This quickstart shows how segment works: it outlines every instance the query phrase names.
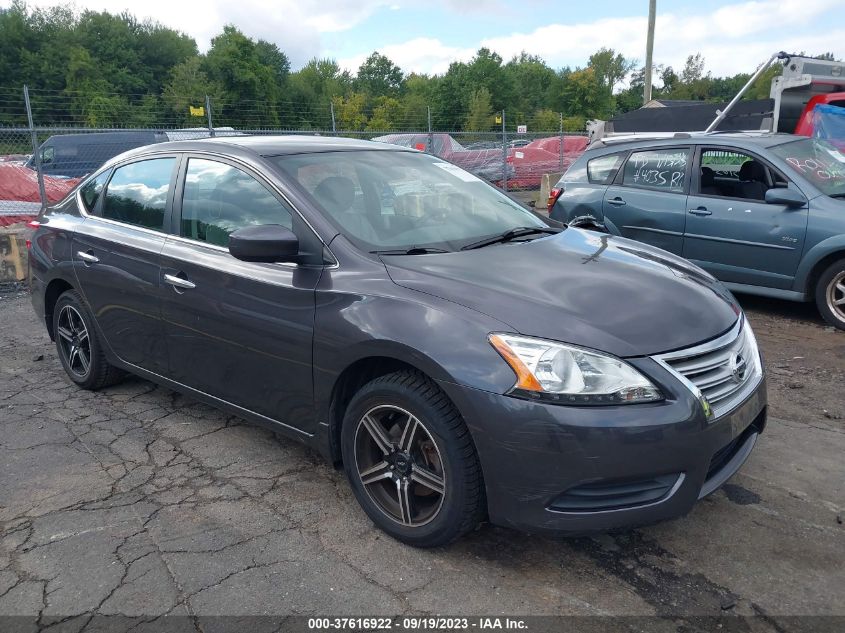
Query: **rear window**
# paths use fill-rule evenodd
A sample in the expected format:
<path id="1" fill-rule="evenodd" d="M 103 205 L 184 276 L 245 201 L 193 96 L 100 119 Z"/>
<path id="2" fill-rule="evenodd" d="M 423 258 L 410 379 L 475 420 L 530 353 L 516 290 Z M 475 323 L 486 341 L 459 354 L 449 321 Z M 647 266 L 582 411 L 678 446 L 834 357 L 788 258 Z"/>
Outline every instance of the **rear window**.
<path id="1" fill-rule="evenodd" d="M 102 217 L 132 225 L 162 231 L 168 193 L 175 163 L 175 158 L 162 158 L 141 161 L 122 166 L 116 169 L 106 191 L 102 207 Z"/>
<path id="2" fill-rule="evenodd" d="M 611 182 L 615 176 L 623 158 L 623 154 L 617 153 L 594 158 L 588 161 L 587 168 L 589 182 L 595 184 L 607 184 Z"/>
<path id="3" fill-rule="evenodd" d="M 641 151 L 632 153 L 624 168 L 623 179 L 623 185 L 646 188 L 675 193 L 684 192 L 686 177 L 686 171 L 690 152 L 688 148 L 661 148 L 661 149 Z"/>
<path id="4" fill-rule="evenodd" d="M 97 203 L 110 173 L 109 169 L 88 181 L 85 185 L 83 185 L 80 191 L 83 202 L 88 212 L 92 212 Z"/>

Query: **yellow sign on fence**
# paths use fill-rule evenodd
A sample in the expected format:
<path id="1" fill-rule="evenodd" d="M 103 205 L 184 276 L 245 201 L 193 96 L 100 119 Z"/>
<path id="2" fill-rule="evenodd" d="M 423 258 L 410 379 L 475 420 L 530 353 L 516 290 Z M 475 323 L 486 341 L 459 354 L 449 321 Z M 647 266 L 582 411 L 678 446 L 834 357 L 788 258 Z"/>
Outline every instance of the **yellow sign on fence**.
<path id="1" fill-rule="evenodd" d="M 189 112 L 191 116 L 197 116 L 197 117 L 205 115 L 205 111 L 203 106 L 196 107 L 192 106 L 189 106 Z"/>

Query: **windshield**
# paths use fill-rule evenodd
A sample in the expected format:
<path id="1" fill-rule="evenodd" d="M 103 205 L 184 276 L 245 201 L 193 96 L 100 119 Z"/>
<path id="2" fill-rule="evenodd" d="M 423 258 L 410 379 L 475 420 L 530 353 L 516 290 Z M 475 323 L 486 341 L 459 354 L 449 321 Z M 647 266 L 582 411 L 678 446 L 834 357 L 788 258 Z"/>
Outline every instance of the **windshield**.
<path id="1" fill-rule="evenodd" d="M 427 154 L 401 151 L 363 150 L 291 155 L 271 158 L 282 171 L 294 179 L 314 200 L 341 232 L 363 250 L 374 251 L 422 249 L 439 249 L 453 251 L 474 242 L 519 227 L 546 228 L 550 225 L 486 182 L 452 164 Z"/>
<path id="2" fill-rule="evenodd" d="M 772 152 L 784 160 L 787 165 L 794 171 L 802 175 L 813 184 L 823 193 L 829 196 L 840 197 L 845 197 L 845 154 L 826 141 L 815 138 L 807 138 L 790 142 L 771 148 Z"/>

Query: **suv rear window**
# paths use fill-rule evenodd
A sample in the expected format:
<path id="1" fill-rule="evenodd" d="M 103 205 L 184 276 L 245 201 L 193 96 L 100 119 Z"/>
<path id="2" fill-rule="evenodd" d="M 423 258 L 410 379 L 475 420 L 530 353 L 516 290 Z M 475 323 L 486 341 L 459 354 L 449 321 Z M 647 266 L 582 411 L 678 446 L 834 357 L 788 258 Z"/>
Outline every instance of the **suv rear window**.
<path id="1" fill-rule="evenodd" d="M 683 192 L 685 187 L 686 173 L 690 152 L 688 148 L 667 148 L 665 149 L 647 150 L 632 153 L 624 168 L 623 179 L 623 185 L 646 188 L 675 193 Z"/>
<path id="2" fill-rule="evenodd" d="M 623 155 L 619 153 L 594 158 L 588 161 L 587 168 L 589 182 L 595 184 L 607 184 L 613 180 L 622 161 Z"/>

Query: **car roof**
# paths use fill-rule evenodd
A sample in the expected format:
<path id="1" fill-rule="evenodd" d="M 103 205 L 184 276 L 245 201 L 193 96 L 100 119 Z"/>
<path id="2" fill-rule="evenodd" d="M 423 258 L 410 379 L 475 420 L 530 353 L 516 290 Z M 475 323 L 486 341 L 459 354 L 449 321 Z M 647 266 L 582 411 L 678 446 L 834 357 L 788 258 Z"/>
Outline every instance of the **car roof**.
<path id="1" fill-rule="evenodd" d="M 408 149 L 396 145 L 348 138 L 296 135 L 233 135 L 199 139 L 172 141 L 158 144 L 152 147 L 157 151 L 217 151 L 228 152 L 237 149 L 262 156 L 274 156 L 292 154 L 360 150 L 381 150 L 408 151 Z"/>
<path id="2" fill-rule="evenodd" d="M 776 133 L 733 132 L 727 133 L 705 133 L 677 133 L 671 136 L 631 136 L 609 137 L 596 141 L 590 145 L 589 150 L 604 150 L 612 148 L 627 149 L 639 147 L 650 147 L 673 146 L 688 144 L 707 145 L 718 145 L 723 144 L 751 148 L 768 148 L 803 138 L 792 134 Z"/>

